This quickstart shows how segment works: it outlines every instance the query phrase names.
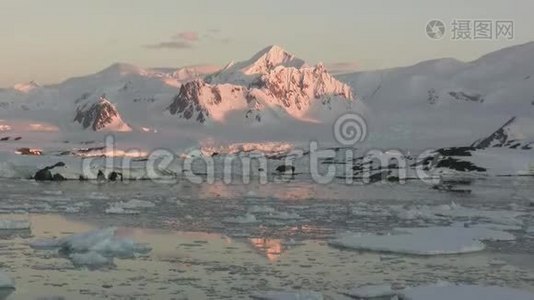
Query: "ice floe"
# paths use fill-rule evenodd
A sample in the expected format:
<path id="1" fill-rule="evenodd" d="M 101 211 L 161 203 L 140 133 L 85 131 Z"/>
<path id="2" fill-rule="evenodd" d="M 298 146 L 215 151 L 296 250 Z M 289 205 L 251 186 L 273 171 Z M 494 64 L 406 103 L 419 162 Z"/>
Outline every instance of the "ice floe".
<path id="1" fill-rule="evenodd" d="M 505 299 L 522 300 L 534 300 L 534 294 L 524 291 L 509 288 L 492 286 L 460 285 L 456 285 L 444 283 L 439 283 L 432 285 L 424 286 L 407 289 L 401 293 L 401 298 L 408 300 L 426 300 L 430 299 L 435 300 L 448 300 L 452 299 L 457 300 L 473 300 L 477 299 L 492 300 L 501 300 Z"/>
<path id="2" fill-rule="evenodd" d="M 150 208 L 155 207 L 155 204 L 149 201 L 134 199 L 133 199 L 126 202 L 121 202 L 115 203 L 118 205 L 126 209 L 146 208 Z"/>
<path id="3" fill-rule="evenodd" d="M 367 285 L 364 286 L 356 287 L 345 294 L 352 298 L 359 299 L 373 299 L 377 298 L 384 299 L 390 299 L 398 293 L 392 289 L 391 285 Z"/>
<path id="4" fill-rule="evenodd" d="M 28 221 L 24 220 L 1 220 L 0 218 L 0 230 L 21 230 L 30 229 L 31 225 L 32 224 Z"/>
<path id="5" fill-rule="evenodd" d="M 103 266 L 111 264 L 114 260 L 110 257 L 107 257 L 102 255 L 97 252 L 91 251 L 92 252 L 78 253 L 73 253 L 68 256 L 74 265 L 83 266 L 89 266 L 94 267 Z"/>
<path id="6" fill-rule="evenodd" d="M 155 204 L 149 201 L 133 199 L 126 202 L 121 202 L 123 201 L 113 203 L 104 211 L 108 214 L 138 214 L 141 212 L 137 209 L 151 208 L 155 207 Z"/>
<path id="7" fill-rule="evenodd" d="M 493 226 L 476 225 L 467 227 L 463 224 L 453 224 L 452 226 L 446 227 L 404 228 L 397 228 L 390 233 L 385 235 L 359 233 L 345 234 L 334 240 L 328 243 L 332 246 L 351 249 L 369 251 L 415 255 L 438 255 L 467 253 L 481 251 L 485 249 L 485 245 L 482 241 L 488 240 L 497 241 L 510 241 L 515 239 L 514 235 L 504 231 L 490 228 Z"/>
<path id="8" fill-rule="evenodd" d="M 281 220 L 296 220 L 301 219 L 301 216 L 296 213 L 280 212 L 272 212 L 274 213 L 270 213 L 264 217 L 268 219 Z"/>
<path id="9" fill-rule="evenodd" d="M 0 272 L 0 299 L 6 299 L 15 289 L 15 285 L 12 279 L 6 274 L 1 271 Z"/>
<path id="10" fill-rule="evenodd" d="M 108 197 L 106 194 L 98 192 L 91 192 L 87 197 L 88 199 L 93 200 L 105 200 L 109 199 L 109 195 Z"/>
<path id="11" fill-rule="evenodd" d="M 126 209 L 122 208 L 124 207 L 113 206 L 112 204 L 112 206 L 106 209 L 105 212 L 107 214 L 112 214 L 131 215 L 135 215 L 140 213 L 140 212 L 136 210 Z"/>
<path id="12" fill-rule="evenodd" d="M 266 291 L 268 292 L 257 293 L 250 296 L 254 299 L 265 300 L 320 300 L 324 299 L 321 293 L 309 291 Z"/>
<path id="13" fill-rule="evenodd" d="M 133 240 L 121 238 L 117 235 L 117 228 L 107 228 L 100 230 L 78 234 L 59 239 L 43 240 L 34 241 L 29 245 L 35 249 L 58 249 L 69 257 L 73 263 L 77 265 L 94 266 L 98 266 L 104 264 L 109 264 L 113 262 L 113 258 L 117 257 L 122 258 L 132 258 L 138 255 L 148 253 L 151 249 L 148 245 L 137 243 Z"/>
<path id="14" fill-rule="evenodd" d="M 246 213 L 244 216 L 230 217 L 224 219 L 223 222 L 227 223 L 238 224 L 251 224 L 259 222 L 253 214 Z"/>
<path id="15" fill-rule="evenodd" d="M 275 212 L 275 209 L 272 207 L 267 206 L 263 206 L 253 205 L 255 206 L 251 206 L 248 210 L 249 213 L 271 213 Z"/>

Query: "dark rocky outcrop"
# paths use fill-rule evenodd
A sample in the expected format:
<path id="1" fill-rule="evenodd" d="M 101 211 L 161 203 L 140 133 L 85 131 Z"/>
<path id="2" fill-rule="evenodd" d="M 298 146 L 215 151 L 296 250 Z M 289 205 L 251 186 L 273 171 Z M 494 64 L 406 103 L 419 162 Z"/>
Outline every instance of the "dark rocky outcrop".
<path id="1" fill-rule="evenodd" d="M 21 155 L 34 156 L 38 156 L 42 155 L 42 151 L 41 150 L 26 148 L 20 148 L 16 150 L 17 154 Z"/>
<path id="2" fill-rule="evenodd" d="M 55 181 L 65 181 L 66 179 L 65 177 L 58 173 L 57 173 L 53 175 L 52 180 Z"/>
<path id="3" fill-rule="evenodd" d="M 279 173 L 286 173 L 291 172 L 292 175 L 296 174 L 295 173 L 295 167 L 290 165 L 281 165 L 276 168 L 276 171 Z"/>
<path id="4" fill-rule="evenodd" d="M 472 191 L 468 189 L 460 189 L 456 188 L 452 185 L 444 184 L 433 185 L 432 189 L 444 192 L 456 193 L 463 194 L 471 194 Z"/>
<path id="5" fill-rule="evenodd" d="M 64 176 L 61 175 L 56 173 L 57 174 L 52 174 L 51 170 L 52 170 L 57 167 L 62 167 L 66 165 L 62 162 L 59 162 L 55 164 L 56 165 L 46 167 L 36 172 L 33 178 L 37 181 L 61 181 L 65 180 Z"/>
<path id="6" fill-rule="evenodd" d="M 121 182 L 122 180 L 123 182 L 123 175 L 122 173 L 113 171 L 113 172 L 110 173 L 108 177 L 108 180 L 113 182 L 118 180 L 119 178 Z"/>
<path id="7" fill-rule="evenodd" d="M 506 128 L 516 121 L 516 117 L 513 117 L 500 128 L 492 134 L 486 138 L 478 141 L 472 144 L 472 147 L 479 149 L 484 149 L 492 146 L 495 147 L 501 147 L 505 145 L 509 139 L 509 137 L 506 131 Z"/>
<path id="8" fill-rule="evenodd" d="M 469 172 L 473 171 L 478 172 L 485 172 L 488 170 L 487 169 L 480 167 L 479 167 L 472 163 L 467 161 L 463 161 L 459 159 L 456 159 L 452 157 L 445 157 L 447 158 L 440 159 L 436 166 L 438 168 L 448 168 L 452 170 L 460 171 L 465 172 Z"/>
<path id="9" fill-rule="evenodd" d="M 187 120 L 194 118 L 200 123 L 204 123 L 209 115 L 208 109 L 204 108 L 199 98 L 202 93 L 203 88 L 207 88 L 207 84 L 201 80 L 196 80 L 182 85 L 179 94 L 175 96 L 171 104 L 168 108 L 170 114 L 179 116 Z M 210 90 L 212 96 L 211 102 L 215 105 L 219 104 L 222 100 L 219 90 L 212 87 Z"/>
<path id="10" fill-rule="evenodd" d="M 122 124 L 122 118 L 121 118 L 117 109 L 111 102 L 103 97 L 102 97 L 95 103 L 89 104 L 87 103 L 77 108 L 76 115 L 73 121 L 80 123 L 85 130 L 89 128 L 94 131 L 98 131 L 103 129 L 117 120 Z M 124 123 L 123 126 L 127 126 Z"/>
<path id="11" fill-rule="evenodd" d="M 97 174 L 97 180 L 100 181 L 106 181 L 106 177 L 104 173 L 100 170 L 99 170 Z"/>
<path id="12" fill-rule="evenodd" d="M 449 148 L 444 148 L 436 150 L 437 153 L 444 156 L 458 156 L 467 157 L 472 156 L 471 152 L 475 151 L 478 149 L 475 147 L 453 147 Z"/>

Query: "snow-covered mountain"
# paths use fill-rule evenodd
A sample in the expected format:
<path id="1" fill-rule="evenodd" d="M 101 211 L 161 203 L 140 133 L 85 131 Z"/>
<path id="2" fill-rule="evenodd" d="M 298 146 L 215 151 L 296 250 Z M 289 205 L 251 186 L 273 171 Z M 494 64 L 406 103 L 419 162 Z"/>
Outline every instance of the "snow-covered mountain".
<path id="1" fill-rule="evenodd" d="M 31 83 L 0 92 L 0 116 L 30 119 L 38 118 L 40 122 L 48 122 L 64 131 L 69 131 L 82 129 L 92 131 L 143 131 L 147 128 L 180 126 L 184 124 L 219 127 L 225 124 L 263 125 L 270 124 L 279 124 L 281 120 L 323 123 L 328 122 L 347 110 L 363 107 L 353 99 L 351 88 L 330 75 L 322 65 L 310 67 L 302 60 L 275 45 L 261 51 L 248 60 L 230 64 L 222 70 L 209 66 L 184 67 L 179 69 L 161 68 L 146 69 L 127 64 L 118 63 L 92 75 L 69 79 L 57 85 L 41 86 Z"/>
<path id="2" fill-rule="evenodd" d="M 0 126 L 16 131 L 20 128 L 47 128 L 47 132 L 55 128 L 62 134 L 70 133 L 81 138 L 96 131 L 129 131 L 142 134 L 145 139 L 148 133 L 155 132 L 168 138 L 184 133 L 188 139 L 197 140 L 205 139 L 216 144 L 220 140 L 237 143 L 275 141 L 302 143 L 312 139 L 333 141 L 332 128 L 335 119 L 346 112 L 357 112 L 363 115 L 369 124 L 367 145 L 380 148 L 421 149 L 471 145 L 474 141 L 491 135 L 488 129 L 494 130 L 515 116 L 513 128 L 504 144 L 512 143 L 518 137 L 512 132 L 521 132 L 527 142 L 534 140 L 534 42 L 501 50 L 467 63 L 452 59 L 443 59 L 424 62 L 409 67 L 332 76 L 322 64 L 310 64 L 277 46 L 268 47 L 244 61 L 233 63 L 219 70 L 211 66 L 202 66 L 179 68 L 141 68 L 126 64 L 115 64 L 95 74 L 69 79 L 56 85 L 42 86 L 32 83 L 0 91 Z M 502 137 L 493 137 L 490 144 L 501 143 Z"/>
<path id="3" fill-rule="evenodd" d="M 103 95 L 95 102 L 82 104 L 77 109 L 74 121 L 79 123 L 85 129 L 89 128 L 95 131 L 103 130 L 120 131 L 131 131 L 131 129 L 122 119 L 116 107 L 108 100 Z"/>
<path id="4" fill-rule="evenodd" d="M 198 80 L 184 84 L 168 109 L 171 114 L 187 120 L 191 119 L 203 123 L 209 120 L 217 122 L 224 122 L 228 116 L 238 113 L 236 118 L 249 120 L 253 122 L 262 123 L 285 118 L 323 122 L 338 116 L 344 112 L 360 105 L 353 99 L 352 92 L 350 87 L 331 76 L 322 64 L 312 67 L 308 66 L 305 62 L 277 46 L 271 46 L 261 51 L 250 59 L 246 61 L 230 64 L 222 70 L 212 75 L 207 76 L 205 80 Z"/>
<path id="5" fill-rule="evenodd" d="M 341 75 L 336 78 L 347 83 L 358 92 L 358 96 L 369 108 L 375 130 L 387 134 L 378 136 L 370 137 L 373 142 L 382 143 L 384 139 L 393 144 L 402 145 L 404 140 L 412 144 L 415 139 L 421 147 L 444 146 L 452 142 L 458 144 L 487 134 L 487 128 L 495 128 L 515 116 L 526 127 L 525 134 L 534 137 L 532 122 L 534 113 L 534 42 L 496 51 L 471 62 L 463 62 L 450 58 L 427 61 L 408 67 Z"/>
<path id="6" fill-rule="evenodd" d="M 40 85 L 37 83 L 33 81 L 31 81 L 27 83 L 14 84 L 13 89 L 22 93 L 28 93 L 36 89 L 40 88 Z"/>

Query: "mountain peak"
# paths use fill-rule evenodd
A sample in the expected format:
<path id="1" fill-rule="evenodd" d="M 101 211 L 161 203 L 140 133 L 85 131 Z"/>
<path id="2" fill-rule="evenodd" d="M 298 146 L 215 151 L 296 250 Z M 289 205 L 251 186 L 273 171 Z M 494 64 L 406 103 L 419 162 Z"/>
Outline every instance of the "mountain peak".
<path id="1" fill-rule="evenodd" d="M 282 65 L 288 67 L 294 67 L 298 68 L 302 67 L 305 63 L 304 61 L 296 57 L 279 46 L 273 45 L 263 49 L 251 58 L 245 65 L 242 72 L 248 75 L 257 74 L 263 74 L 276 67 Z"/>
<path id="2" fill-rule="evenodd" d="M 131 129 L 122 119 L 118 111 L 117 107 L 108 100 L 104 94 L 95 102 L 91 103 L 86 103 L 77 108 L 74 122 L 80 123 L 85 130 L 89 128 L 95 131 L 99 131 L 103 130 L 124 132 L 125 131 L 131 131 Z"/>
<path id="3" fill-rule="evenodd" d="M 274 56 L 278 56 L 287 54 L 291 56 L 293 55 L 281 47 L 277 45 L 271 45 L 267 47 L 258 52 L 257 54 L 253 56 L 253 60 L 255 58 L 259 58 L 265 55 Z"/>
<path id="4" fill-rule="evenodd" d="M 42 86 L 39 85 L 39 84 L 34 81 L 32 81 L 25 83 L 15 84 L 13 87 L 13 89 L 19 92 L 26 93 L 30 92 Z"/>
<path id="5" fill-rule="evenodd" d="M 146 73 L 147 72 L 143 69 L 131 64 L 123 63 L 114 63 L 108 67 L 98 73 L 100 75 L 111 75 L 120 76 L 134 74 L 138 75 L 142 75 Z"/>

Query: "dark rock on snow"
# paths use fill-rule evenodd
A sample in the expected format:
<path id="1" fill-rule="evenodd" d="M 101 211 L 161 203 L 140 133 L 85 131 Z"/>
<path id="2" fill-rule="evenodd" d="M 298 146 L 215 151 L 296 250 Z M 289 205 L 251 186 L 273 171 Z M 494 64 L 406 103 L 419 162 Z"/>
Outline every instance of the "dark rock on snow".
<path id="1" fill-rule="evenodd" d="M 52 170 L 57 167 L 61 167 L 65 166 L 65 163 L 61 162 L 59 162 L 55 164 L 56 165 L 46 167 L 36 172 L 34 176 L 34 180 L 39 181 L 61 181 L 65 180 L 64 176 L 60 175 L 62 174 L 57 174 L 57 173 L 53 175 L 51 171 Z"/>

